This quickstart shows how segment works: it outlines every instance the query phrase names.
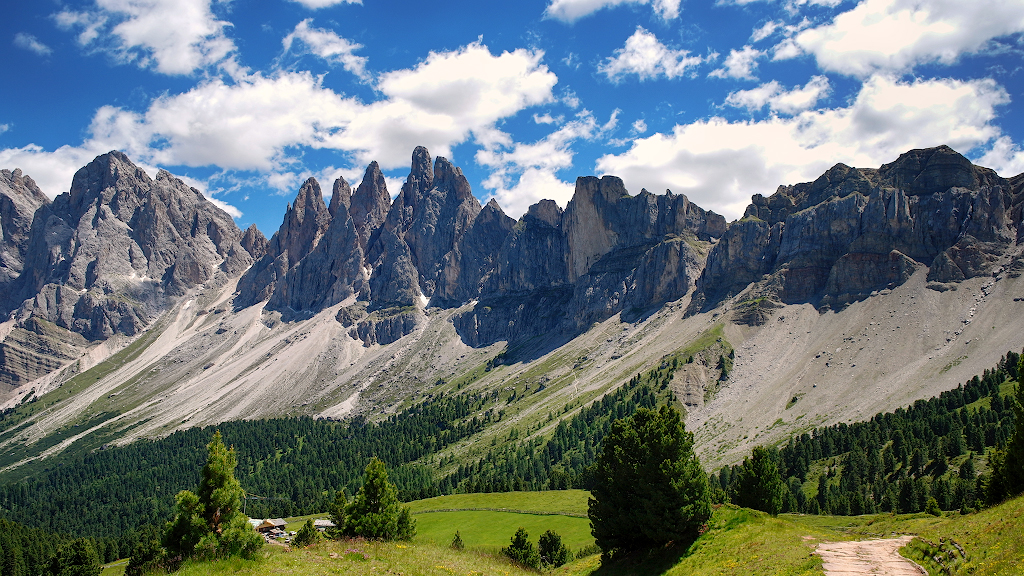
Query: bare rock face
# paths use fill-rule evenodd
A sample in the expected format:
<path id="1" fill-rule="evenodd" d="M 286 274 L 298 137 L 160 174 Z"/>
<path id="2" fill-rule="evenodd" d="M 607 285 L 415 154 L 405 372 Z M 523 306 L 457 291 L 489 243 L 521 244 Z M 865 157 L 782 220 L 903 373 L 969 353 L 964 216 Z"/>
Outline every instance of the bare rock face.
<path id="1" fill-rule="evenodd" d="M 347 198 L 339 198 L 347 188 L 347 183 L 340 187 L 336 182 L 332 203 L 339 206 L 326 231 L 314 248 L 285 274 L 284 280 L 278 282 L 277 289 L 268 302 L 268 308 L 285 311 L 316 311 L 339 303 L 362 290 L 367 279 L 363 267 L 363 252 L 359 243 L 358 232 L 348 211 Z M 342 178 L 337 182 L 345 183 Z"/>
<path id="2" fill-rule="evenodd" d="M 367 167 L 362 180 L 351 198 L 349 212 L 357 232 L 361 249 L 366 252 L 367 248 L 376 238 L 376 234 L 385 221 L 391 205 L 391 200 L 384 177 L 376 161 Z"/>
<path id="3" fill-rule="evenodd" d="M 483 279 L 495 269 L 501 247 L 515 225 L 515 221 L 504 213 L 495 200 L 491 199 L 477 215 L 468 231 L 459 240 L 454 248 L 445 255 L 441 271 L 438 277 L 435 297 L 441 302 L 456 304 L 470 300 L 480 293 Z"/>
<path id="4" fill-rule="evenodd" d="M 722 297 L 737 293 L 751 283 L 760 283 L 776 300 L 787 303 L 810 302 L 826 306 L 843 305 L 869 296 L 872 292 L 902 284 L 919 267 L 930 266 L 928 279 L 939 286 L 990 273 L 1019 234 L 1012 207 L 1015 196 L 1011 183 L 988 169 L 978 167 L 946 146 L 907 152 L 894 162 L 876 169 L 858 169 L 838 164 L 813 182 L 781 187 L 769 199 L 755 194 L 743 220 L 729 225 L 729 231 L 713 249 L 697 288 L 702 294 L 690 311 L 718 302 Z"/>
<path id="5" fill-rule="evenodd" d="M 284 276 L 301 260 L 312 252 L 326 232 L 331 222 L 331 216 L 324 201 L 319 183 L 313 178 L 309 178 L 301 187 L 294 203 L 288 206 L 281 226 L 268 243 L 265 253 L 240 279 L 234 305 L 240 309 L 268 299 L 277 291 L 278 283 L 284 280 Z"/>
<path id="6" fill-rule="evenodd" d="M 58 196 L 52 204 L 42 206 L 35 214 L 24 271 L 12 287 L 12 301 L 22 322 L 34 316 L 91 339 L 103 339 L 115 333 L 135 334 L 162 311 L 167 297 L 180 295 L 220 273 L 236 274 L 252 263 L 248 252 L 239 245 L 242 234 L 229 215 L 205 199 L 201 193 L 162 170 L 154 181 L 119 151 L 102 155 L 76 173 L 69 193 Z"/>
<path id="7" fill-rule="evenodd" d="M 455 323 L 465 341 L 474 345 L 502 339 L 512 340 L 553 331 L 573 335 L 592 324 L 624 311 L 635 313 L 690 293 L 702 270 L 711 241 L 726 232 L 725 218 L 691 204 L 685 197 L 670 193 L 658 197 L 644 190 L 637 196 L 629 196 L 619 178 L 608 176 L 578 178 L 576 192 L 563 213 L 554 202 L 547 200 L 535 204 L 514 227 L 502 247 L 492 272 L 484 278 L 479 302 L 472 311 L 462 314 Z"/>
<path id="8" fill-rule="evenodd" d="M 241 246 L 250 254 L 253 259 L 257 261 L 265 255 L 267 251 L 268 240 L 256 226 L 255 224 L 251 224 L 245 231 L 240 242 Z"/>
<path id="9" fill-rule="evenodd" d="M 9 285 L 21 274 L 28 248 L 30 233 L 35 212 L 42 206 L 48 205 L 50 201 L 31 178 L 22 174 L 20 169 L 11 170 L 0 170 L 0 293 L 5 294 Z"/>
<path id="10" fill-rule="evenodd" d="M 391 208 L 382 228 L 393 233 L 408 245 L 414 265 L 418 273 L 420 289 L 428 298 L 435 294 L 445 265 L 445 256 L 456 249 L 462 237 L 466 234 L 481 208 L 461 170 L 442 157 L 437 157 L 431 170 L 430 155 L 424 147 L 417 147 L 413 154 L 411 170 L 406 182 Z M 384 247 L 379 238 L 370 251 L 371 260 L 375 260 Z"/>
<path id="11" fill-rule="evenodd" d="M 421 303 L 418 274 L 413 261 L 413 255 L 408 245 L 393 231 L 384 228 L 378 240 L 381 253 L 374 265 L 372 274 L 369 280 L 371 308 L 378 309 L 390 307 L 410 307 Z"/>

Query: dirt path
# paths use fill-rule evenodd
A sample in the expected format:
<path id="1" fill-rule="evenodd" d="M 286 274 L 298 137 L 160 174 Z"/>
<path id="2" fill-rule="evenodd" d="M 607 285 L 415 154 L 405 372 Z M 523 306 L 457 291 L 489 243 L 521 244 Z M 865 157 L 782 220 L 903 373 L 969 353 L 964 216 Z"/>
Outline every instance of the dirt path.
<path id="1" fill-rule="evenodd" d="M 922 571 L 917 565 L 900 556 L 896 550 L 908 543 L 913 537 L 904 536 L 899 538 L 861 541 L 835 542 L 825 542 L 818 545 L 816 552 L 824 561 L 824 572 L 828 576 L 922 576 Z"/>

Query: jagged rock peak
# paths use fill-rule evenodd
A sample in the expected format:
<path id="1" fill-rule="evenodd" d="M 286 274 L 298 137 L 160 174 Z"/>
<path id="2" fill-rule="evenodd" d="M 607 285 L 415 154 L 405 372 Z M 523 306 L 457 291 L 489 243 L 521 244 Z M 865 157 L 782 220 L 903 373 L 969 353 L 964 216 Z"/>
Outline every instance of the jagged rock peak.
<path id="1" fill-rule="evenodd" d="M 267 252 L 268 241 L 261 231 L 257 228 L 255 224 L 251 224 L 245 231 L 240 242 L 241 246 L 251 255 L 254 260 L 262 258 Z"/>
<path id="2" fill-rule="evenodd" d="M 21 273 L 28 248 L 28 241 L 35 213 L 42 206 L 48 205 L 50 201 L 31 178 L 23 175 L 20 169 L 11 170 L 0 170 L 0 293 L 6 293 L 6 286 Z"/>
<path id="3" fill-rule="evenodd" d="M 120 152 L 113 151 L 99 156 L 75 174 L 70 191 L 57 196 L 53 203 L 40 208 L 34 219 L 24 271 L 12 287 L 10 301 L 21 323 L 37 317 L 92 339 L 103 339 L 115 333 L 135 334 L 166 307 L 169 296 L 177 296 L 221 273 L 233 276 L 251 264 L 250 254 L 238 244 L 242 234 L 229 215 L 214 205 L 198 191 L 163 170 L 155 181 Z"/>
<path id="4" fill-rule="evenodd" d="M 360 246 L 364 251 L 373 240 L 387 217 L 388 211 L 391 205 L 391 198 L 387 188 L 386 182 L 377 162 L 373 161 L 368 166 L 358 187 L 352 196 L 349 211 L 357 230 Z"/>
<path id="5" fill-rule="evenodd" d="M 343 176 L 339 176 L 334 183 L 332 195 L 330 203 L 328 207 L 329 212 L 332 217 L 336 216 L 339 208 L 344 206 L 345 211 L 349 209 L 351 202 L 351 198 L 352 194 L 350 185 Z"/>
<path id="6" fill-rule="evenodd" d="M 432 187 L 434 176 L 431 166 L 431 157 L 426 147 L 418 146 L 413 150 L 410 172 L 410 179 L 414 178 L 422 182 L 422 187 L 427 188 Z"/>
<path id="7" fill-rule="evenodd" d="M 999 177 L 993 170 L 973 165 L 969 160 L 946 145 L 933 148 L 911 150 L 901 155 L 896 161 L 881 166 L 878 173 L 894 186 L 903 190 L 910 195 L 930 194 L 944 191 L 955 186 L 977 191 L 981 186 L 1005 184 L 1005 180 Z"/>
<path id="8" fill-rule="evenodd" d="M 287 252 L 289 268 L 293 266 L 314 248 L 330 224 L 330 214 L 324 201 L 318 180 L 311 177 L 304 182 L 299 191 L 294 203 L 288 206 L 282 225 L 272 238 L 267 253 L 275 258 Z"/>
<path id="9" fill-rule="evenodd" d="M 534 219 L 556 228 L 560 226 L 563 211 L 554 200 L 547 199 L 543 199 L 529 207 L 526 216 Z"/>

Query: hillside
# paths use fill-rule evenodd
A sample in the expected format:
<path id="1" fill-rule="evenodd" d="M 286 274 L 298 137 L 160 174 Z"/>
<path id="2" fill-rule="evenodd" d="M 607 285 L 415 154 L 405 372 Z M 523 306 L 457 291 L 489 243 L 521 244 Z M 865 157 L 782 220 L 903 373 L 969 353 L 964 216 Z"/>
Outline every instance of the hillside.
<path id="1" fill-rule="evenodd" d="M 58 250 L 78 255 L 72 263 L 26 262 L 35 283 L 22 274 L 11 314 L 1 328 L 0 358 L 10 380 L 0 395 L 12 411 L 0 423 L 0 449 L 24 462 L 75 447 L 81 451 L 229 420 L 303 415 L 339 419 L 360 415 L 378 419 L 441 393 L 514 397 L 504 417 L 451 449 L 453 453 L 478 452 L 512 433 L 544 436 L 591 401 L 673 358 L 684 366 L 672 370 L 668 386 L 684 406 L 702 458 L 709 469 L 737 461 L 755 444 L 775 442 L 816 426 L 861 419 L 953 387 L 994 364 L 1005 350 L 1024 348 L 1024 335 L 1008 320 L 1024 313 L 1020 177 L 1007 180 L 944 147 L 911 151 L 877 170 L 837 166 L 814 182 L 782 187 L 772 196 L 755 195 L 744 219 L 731 224 L 676 195 L 628 194 L 617 178 L 581 178 L 566 210 L 544 200 L 514 223 L 493 203 L 480 207 L 457 167 L 417 148 L 407 182 L 393 204 L 372 164 L 355 192 L 341 179 L 326 202 L 316 180 L 306 183 L 269 242 L 255 231 L 240 232 L 219 215 L 200 229 L 192 225 L 205 202 L 166 172 L 152 181 L 120 154 L 101 156 L 76 178 L 70 197 L 36 209 L 54 211 L 68 227 Z M 70 309 L 48 306 L 46 293 L 74 288 L 92 300 L 95 313 L 83 321 L 84 303 Z M 93 214 L 107 212 L 122 253 L 97 251 Z M 171 225 L 158 234 L 143 230 L 162 220 Z M 49 241 L 41 229 L 21 243 Z"/>

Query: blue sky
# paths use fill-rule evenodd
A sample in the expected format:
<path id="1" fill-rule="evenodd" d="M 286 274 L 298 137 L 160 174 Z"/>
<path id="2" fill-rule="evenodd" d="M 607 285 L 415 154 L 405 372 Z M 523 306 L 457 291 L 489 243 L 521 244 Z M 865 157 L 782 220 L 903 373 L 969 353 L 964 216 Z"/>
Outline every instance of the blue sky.
<path id="1" fill-rule="evenodd" d="M 482 202 L 494 196 L 513 218 L 542 197 L 566 205 L 578 175 L 621 175 L 630 192 L 671 190 L 732 219 L 740 216 L 752 193 L 771 194 L 778 185 L 810 180 L 837 162 L 873 168 L 912 148 L 946 144 L 1007 177 L 1024 171 L 1024 3 L 1019 0 L 752 0 L 553 0 L 412 2 L 385 0 L 45 0 L 9 4 L 0 55 L 7 66 L 0 94 L 0 168 L 22 168 L 52 197 L 68 189 L 74 172 L 98 154 L 118 148 L 152 172 L 161 167 L 185 178 L 234 214 L 241 228 L 253 223 L 270 236 L 304 178 L 316 175 L 326 191 L 340 174 L 355 186 L 371 159 L 383 166 L 393 196 L 407 173 L 412 148 L 420 144 L 460 165 Z"/>

